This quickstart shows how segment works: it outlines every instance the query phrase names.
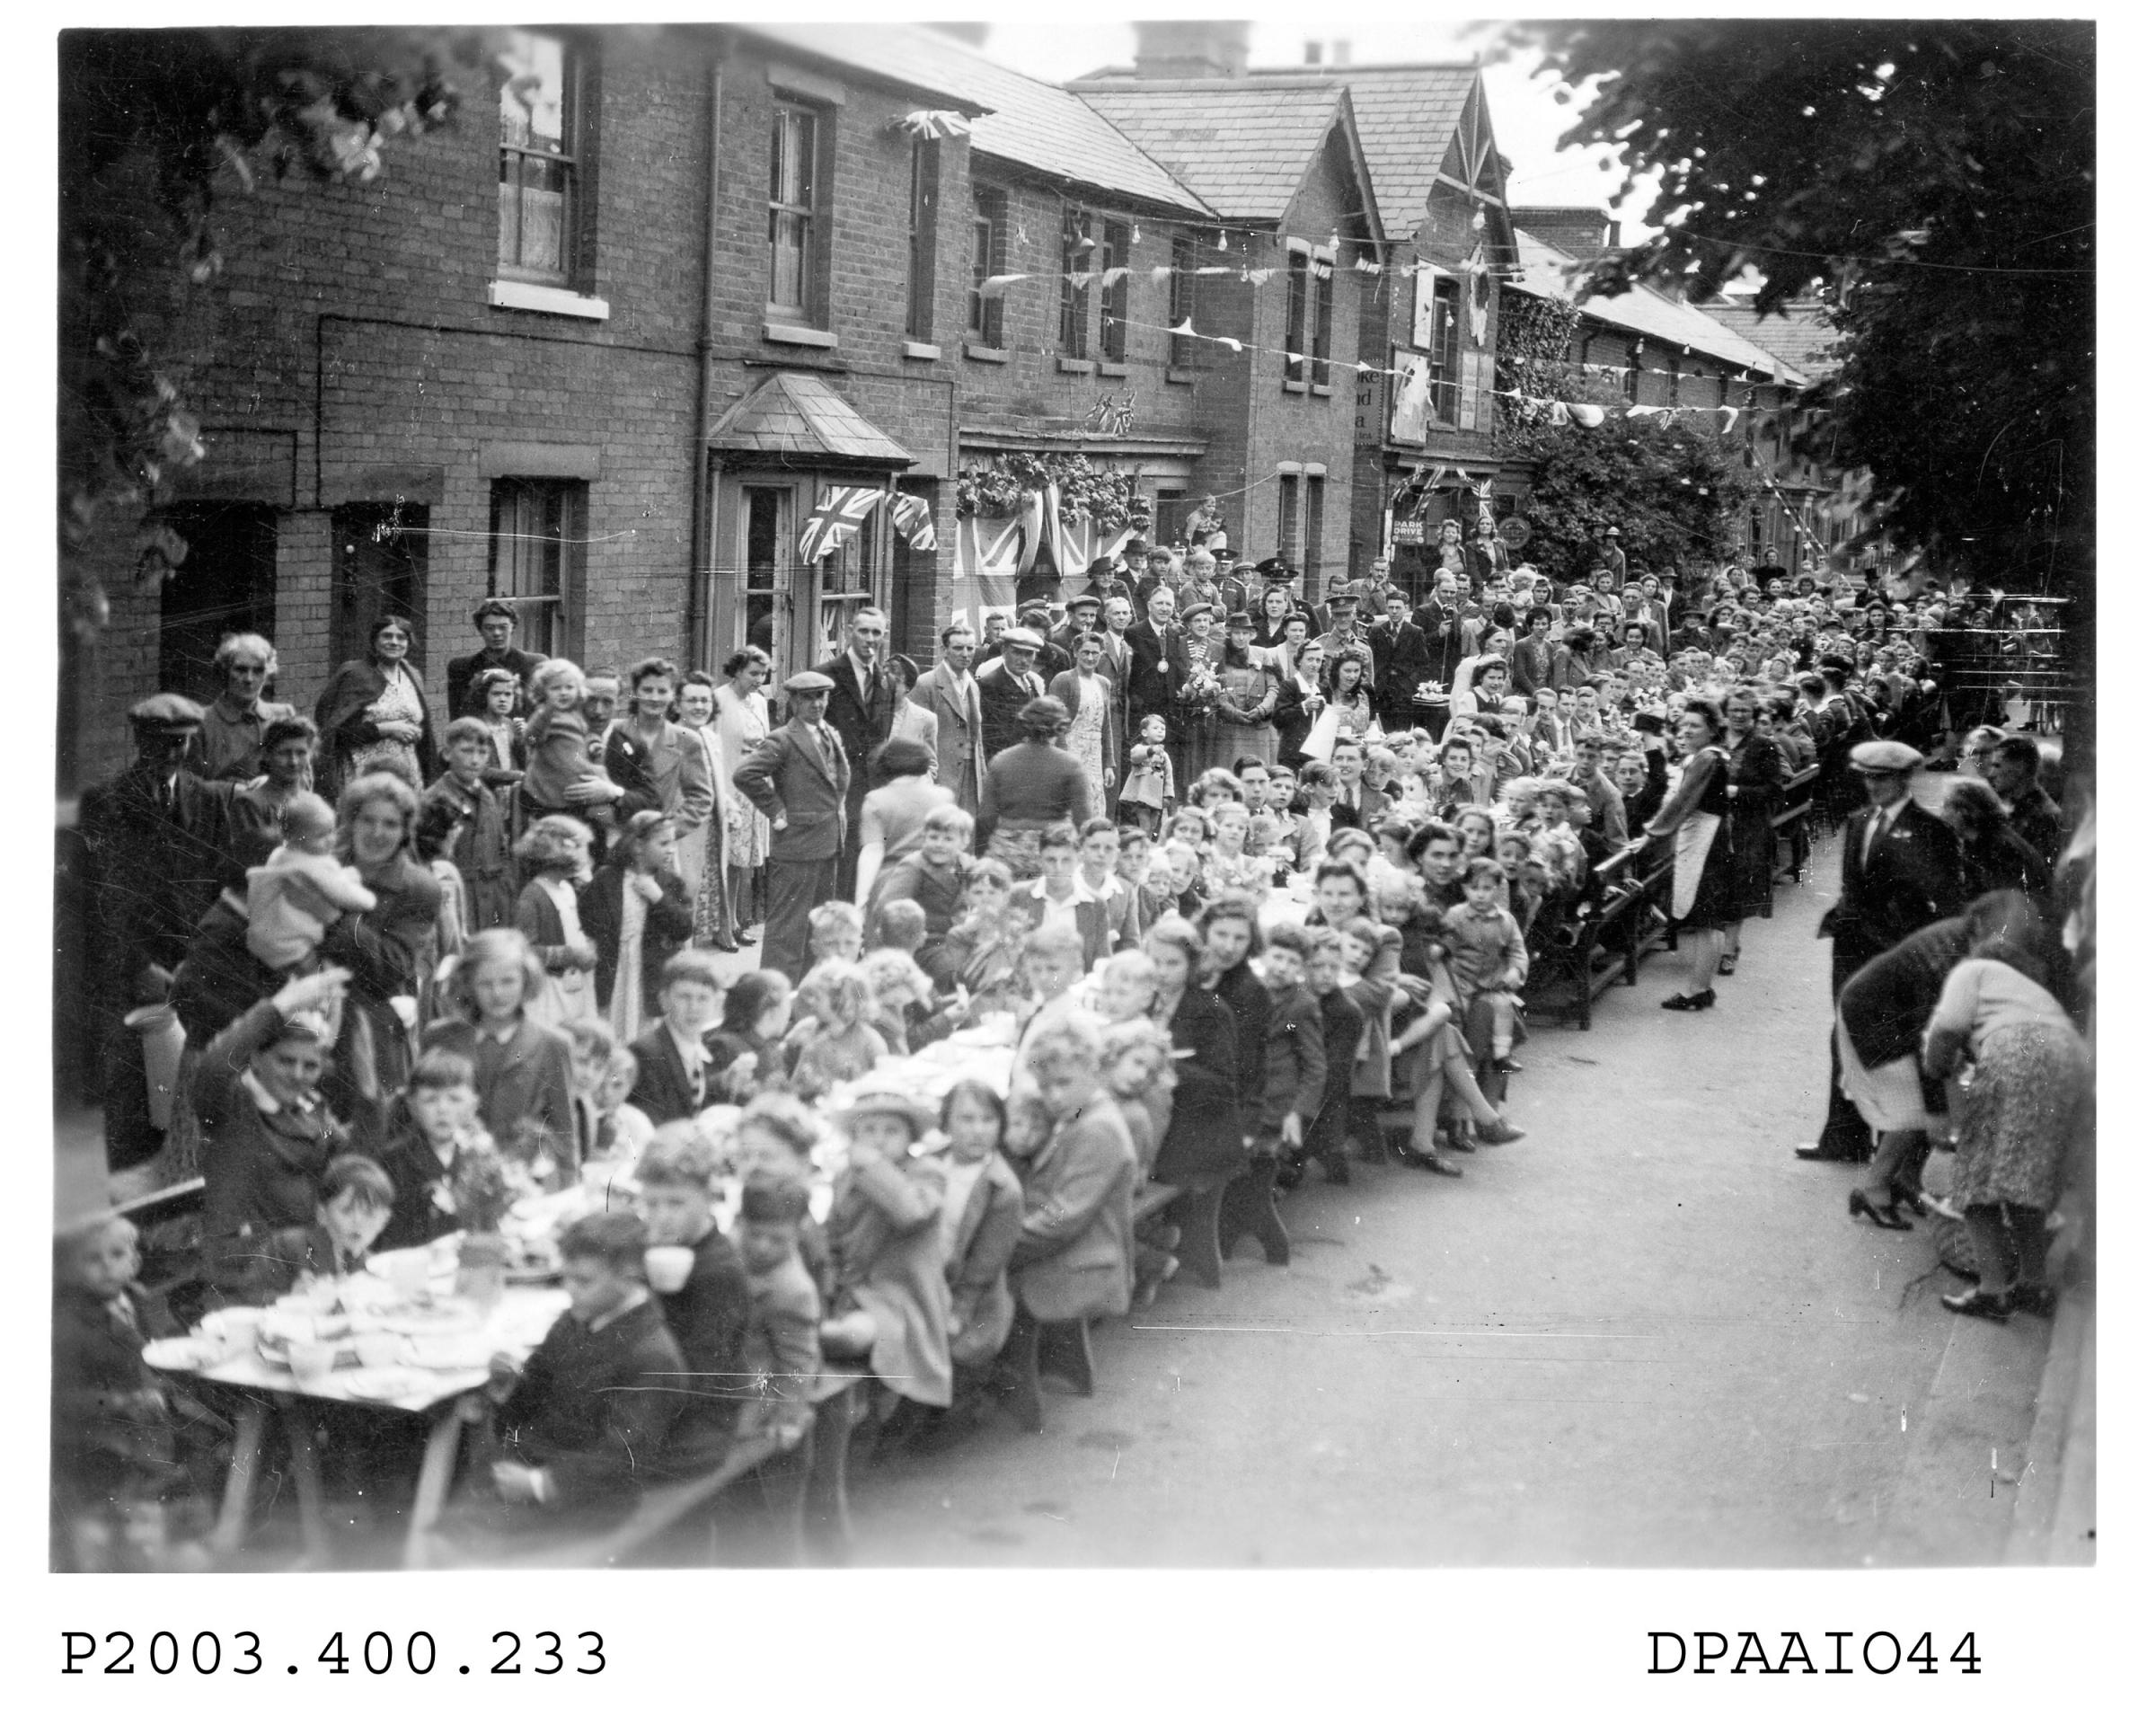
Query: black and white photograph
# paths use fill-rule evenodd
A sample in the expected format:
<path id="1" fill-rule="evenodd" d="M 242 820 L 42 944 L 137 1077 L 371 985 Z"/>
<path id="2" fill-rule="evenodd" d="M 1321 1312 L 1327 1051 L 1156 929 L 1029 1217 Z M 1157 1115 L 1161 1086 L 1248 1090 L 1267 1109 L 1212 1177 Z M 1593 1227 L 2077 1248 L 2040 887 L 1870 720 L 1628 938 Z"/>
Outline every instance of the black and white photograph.
<path id="1" fill-rule="evenodd" d="M 1261 17 L 397 22 L 53 21 L 23 76 L 57 88 L 57 604 L 50 1038 L 54 1123 L 48 1571 L 190 1578 L 161 1601 L 270 1576 L 284 1600 L 393 1572 L 668 1571 L 668 1586 L 754 1590 L 753 1570 L 1222 1571 L 1376 1571 L 1438 1623 L 1473 1571 L 1910 1571 L 1900 1614 L 1761 1620 L 1761 1671 L 1886 1656 L 1955 1676 L 1954 1605 L 2096 1563 L 2097 40 L 2091 18 L 1837 15 L 1484 20 L 1350 7 Z M 1226 1649 L 1151 1609 L 1124 1621 L 1200 1669 Z M 1217 1632 L 1296 1639 L 1292 1588 Z"/>

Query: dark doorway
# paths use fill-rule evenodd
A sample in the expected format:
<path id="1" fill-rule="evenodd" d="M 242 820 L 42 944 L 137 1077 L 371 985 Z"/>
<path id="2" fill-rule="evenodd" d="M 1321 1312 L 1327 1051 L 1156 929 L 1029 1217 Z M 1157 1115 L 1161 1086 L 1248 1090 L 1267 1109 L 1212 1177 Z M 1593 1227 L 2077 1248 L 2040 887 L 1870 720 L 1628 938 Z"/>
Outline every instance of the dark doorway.
<path id="1" fill-rule="evenodd" d="M 212 668 L 217 644 L 225 634 L 252 631 L 274 641 L 278 512 L 269 504 L 227 503 L 179 504 L 163 512 L 163 519 L 188 543 L 188 553 L 163 588 L 160 631 L 159 687 L 208 702 L 218 694 Z"/>
<path id="2" fill-rule="evenodd" d="M 429 509 L 423 503 L 366 502 L 342 505 L 332 511 L 333 572 L 331 586 L 331 664 L 367 656 L 368 632 L 382 615 L 393 614 L 406 620 L 412 632 L 411 660 L 424 665 Z"/>

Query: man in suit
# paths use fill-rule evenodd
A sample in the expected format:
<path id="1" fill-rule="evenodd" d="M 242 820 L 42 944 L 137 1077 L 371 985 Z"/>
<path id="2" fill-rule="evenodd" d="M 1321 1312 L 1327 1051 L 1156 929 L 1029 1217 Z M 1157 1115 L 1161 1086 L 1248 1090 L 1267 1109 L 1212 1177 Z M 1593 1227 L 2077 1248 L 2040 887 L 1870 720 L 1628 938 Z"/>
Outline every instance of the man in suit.
<path id="1" fill-rule="evenodd" d="M 1471 652 L 1480 631 L 1473 621 L 1461 615 L 1457 578 L 1448 570 L 1435 576 L 1430 597 L 1412 611 L 1409 619 L 1423 634 L 1430 667 L 1426 676 L 1438 679 L 1448 690 L 1462 658 Z"/>
<path id="2" fill-rule="evenodd" d="M 1374 829 L 1391 807 L 1391 801 L 1382 791 L 1365 783 L 1365 755 L 1361 744 L 1345 741 L 1335 748 L 1330 764 L 1339 776 L 1339 790 L 1330 809 L 1331 830 L 1352 827 L 1367 831 Z"/>
<path id="3" fill-rule="evenodd" d="M 1191 665 L 1188 642 L 1175 621 L 1176 602 L 1174 589 L 1165 584 L 1154 587 L 1145 599 L 1146 615 L 1130 628 L 1125 640 L 1129 657 L 1127 679 L 1126 735 L 1135 740 L 1145 718 L 1159 715 L 1167 727 L 1171 746 L 1180 740 L 1178 720 L 1172 710 L 1173 700 L 1189 678 Z"/>
<path id="4" fill-rule="evenodd" d="M 2019 732 L 2002 736 L 1991 751 L 1988 779 L 2008 809 L 2008 827 L 2034 848 L 2048 868 L 2054 868 L 2064 840 L 2062 809 L 2038 783 L 2040 755 L 2034 739 Z"/>
<path id="5" fill-rule="evenodd" d="M 163 1136 L 150 1119 L 141 1039 L 123 1022 L 133 1008 L 165 999 L 198 923 L 218 899 L 222 881 L 237 870 L 229 857 L 233 782 L 200 780 L 182 765 L 201 728 L 202 709 L 181 695 L 163 693 L 140 703 L 128 712 L 137 758 L 114 779 L 90 788 L 82 794 L 76 830 L 82 851 L 82 885 L 86 908 L 86 977 L 70 979 L 88 994 L 90 1028 L 97 1039 L 109 1171 L 116 1172 L 150 1162 L 159 1151 Z"/>
<path id="6" fill-rule="evenodd" d="M 1135 615 L 1130 599 L 1119 595 L 1109 597 L 1103 606 L 1101 632 L 1104 644 L 1099 672 L 1108 683 L 1108 748 L 1119 782 L 1127 766 L 1127 691 L 1132 656 L 1127 636 Z"/>
<path id="7" fill-rule="evenodd" d="M 1066 621 L 1049 634 L 1048 643 L 1065 656 L 1067 663 L 1059 668 L 1067 668 L 1075 662 L 1076 640 L 1082 633 L 1099 632 L 1103 599 L 1089 592 L 1082 592 L 1069 601 L 1066 609 Z M 1052 677 L 1056 673 L 1044 662 L 1041 668 L 1044 676 Z"/>
<path id="8" fill-rule="evenodd" d="M 1019 626 L 1030 631 L 1041 641 L 1034 667 L 1045 684 L 1074 666 L 1074 661 L 1067 649 L 1060 641 L 1062 631 L 1052 626 L 1049 610 L 1045 606 L 1036 605 L 1022 609 L 1018 620 Z"/>
<path id="9" fill-rule="evenodd" d="M 892 672 L 879 659 L 888 628 L 885 614 L 871 606 L 855 612 L 849 624 L 846 651 L 814 668 L 831 682 L 826 722 L 839 736 L 850 773 L 844 847 L 840 858 L 837 897 L 851 896 L 858 852 L 861 807 L 869 789 L 867 766 L 870 754 L 890 735 L 893 718 L 901 695 Z"/>
<path id="10" fill-rule="evenodd" d="M 1833 938 L 1831 984 L 1835 1000 L 1856 970 L 1916 931 L 1962 909 L 1959 842 L 1948 824 L 1915 805 L 1912 793 L 1913 773 L 1923 758 L 1918 751 L 1898 742 L 1874 739 L 1850 751 L 1849 768 L 1861 775 L 1868 805 L 1851 817 L 1843 836 L 1842 895 L 1822 921 L 1819 933 Z M 1798 1146 L 1796 1155 L 1806 1160 L 1869 1161 L 1873 1148 L 1870 1131 L 1855 1107 L 1841 1092 L 1839 1053 L 1830 1035 L 1830 1091 L 1826 1122 L 1816 1142 Z"/>
<path id="11" fill-rule="evenodd" d="M 1040 636 L 1029 628 L 1014 627 L 1004 632 L 1000 640 L 1000 656 L 995 662 L 976 666 L 976 685 L 980 707 L 984 786 L 985 767 L 999 753 L 1023 739 L 1017 715 L 1029 702 L 1044 694 L 1047 686 L 1035 665 L 1042 644 Z"/>
<path id="12" fill-rule="evenodd" d="M 518 650 L 510 644 L 519 622 L 515 607 L 501 598 L 488 598 L 472 613 L 472 622 L 483 641 L 479 652 L 449 660 L 446 669 L 447 715 L 451 719 L 480 712 L 473 701 L 473 686 L 482 672 L 497 668 L 510 671 L 517 678 L 518 691 L 516 716 L 528 716 L 530 709 L 527 684 L 531 672 L 543 662 L 543 656 Z M 432 763 L 422 763 L 422 770 L 431 770 Z"/>
<path id="13" fill-rule="evenodd" d="M 791 699 L 790 718 L 753 749 L 734 774 L 735 786 L 772 822 L 768 906 L 761 962 L 798 982 L 807 968 L 808 914 L 816 906 L 842 897 L 837 872 L 848 827 L 847 798 L 851 772 L 843 742 L 823 718 L 832 692 L 832 678 L 810 670 L 789 678 L 782 689 Z"/>
<path id="14" fill-rule="evenodd" d="M 938 783 L 952 792 L 958 804 L 970 815 L 976 812 L 985 772 L 980 698 L 972 669 L 975 633 L 963 621 L 947 625 L 941 633 L 941 659 L 931 675 L 915 686 L 911 700 L 934 715 L 937 724 L 936 760 Z"/>
<path id="15" fill-rule="evenodd" d="M 1409 620 L 1407 595 L 1395 587 L 1385 594 L 1385 617 L 1372 627 L 1369 639 L 1374 663 L 1374 700 L 1381 724 L 1388 730 L 1409 728 L 1414 719 L 1413 701 L 1417 687 L 1433 673 L 1427 637 L 1421 629 Z"/>

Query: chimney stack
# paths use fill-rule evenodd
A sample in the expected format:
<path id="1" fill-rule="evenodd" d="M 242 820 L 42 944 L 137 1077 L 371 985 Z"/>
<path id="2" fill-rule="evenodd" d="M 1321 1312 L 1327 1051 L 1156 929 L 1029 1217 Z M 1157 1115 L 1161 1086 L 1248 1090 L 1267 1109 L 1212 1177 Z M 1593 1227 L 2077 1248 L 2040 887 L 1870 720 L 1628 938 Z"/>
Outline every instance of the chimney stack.
<path id="1" fill-rule="evenodd" d="M 1140 79 L 1232 78 L 1242 75 L 1248 68 L 1250 23 L 1229 20 L 1173 21 L 1136 21 L 1137 45 L 1134 69 Z"/>

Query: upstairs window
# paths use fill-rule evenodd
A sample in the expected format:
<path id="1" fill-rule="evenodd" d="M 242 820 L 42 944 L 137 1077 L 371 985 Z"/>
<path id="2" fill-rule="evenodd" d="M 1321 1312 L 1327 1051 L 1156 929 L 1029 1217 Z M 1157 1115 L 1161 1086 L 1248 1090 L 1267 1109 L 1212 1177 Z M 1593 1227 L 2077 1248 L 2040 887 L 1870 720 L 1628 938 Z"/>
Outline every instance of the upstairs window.
<path id="1" fill-rule="evenodd" d="M 1305 342 L 1309 302 L 1309 252 L 1290 245 L 1286 272 L 1286 309 L 1285 334 L 1284 383 L 1299 386 L 1306 381 L 1307 368 Z"/>
<path id="2" fill-rule="evenodd" d="M 1067 358 L 1082 359 L 1088 356 L 1090 330 L 1090 295 L 1085 274 L 1096 268 L 1090 216 L 1080 208 L 1066 206 L 1063 217 L 1060 251 L 1062 277 L 1060 299 L 1059 352 Z"/>
<path id="3" fill-rule="evenodd" d="M 772 314 L 813 324 L 818 313 L 820 268 L 819 226 L 820 115 L 815 108 L 782 100 L 774 104 L 770 158 L 768 309 Z"/>
<path id="4" fill-rule="evenodd" d="M 558 37 L 514 31 L 501 59 L 507 75 L 499 98 L 498 268 L 520 279 L 567 285 L 579 271 L 582 211 L 579 204 L 584 66 L 578 50 Z"/>
<path id="5" fill-rule="evenodd" d="M 981 288 L 987 279 L 1005 271 L 1008 198 L 1002 190 L 976 188 L 973 204 L 971 261 L 971 289 L 968 296 L 968 334 L 970 340 L 994 349 L 1002 347 L 1003 305 L 1002 296 L 984 294 Z"/>
<path id="6" fill-rule="evenodd" d="M 1175 328 L 1194 318 L 1197 304 L 1198 251 L 1196 236 L 1180 233 L 1171 240 L 1168 323 Z M 1197 341 L 1188 336 L 1172 337 L 1170 359 L 1171 368 L 1193 368 L 1197 364 Z"/>
<path id="7" fill-rule="evenodd" d="M 1330 343 L 1333 316 L 1335 261 L 1330 259 L 1313 258 L 1312 262 L 1307 353 L 1310 358 L 1309 380 L 1313 386 L 1330 385 Z"/>
<path id="8" fill-rule="evenodd" d="M 906 332 L 908 338 L 923 343 L 933 342 L 934 264 L 935 261 L 940 150 L 935 139 L 915 139 L 912 150 L 912 175 L 909 205 L 909 270 Z"/>
<path id="9" fill-rule="evenodd" d="M 1433 283 L 1431 349 L 1432 402 L 1437 421 L 1454 426 L 1460 422 L 1461 351 L 1458 282 L 1441 277 Z"/>
<path id="10" fill-rule="evenodd" d="M 1099 266 L 1104 273 L 1100 291 L 1099 354 L 1103 360 L 1119 363 L 1127 358 L 1126 323 L 1128 303 L 1128 274 L 1131 229 L 1129 224 L 1112 220 L 1103 223 L 1101 242 L 1099 251 Z M 1106 272 L 1125 270 L 1110 281 Z"/>

